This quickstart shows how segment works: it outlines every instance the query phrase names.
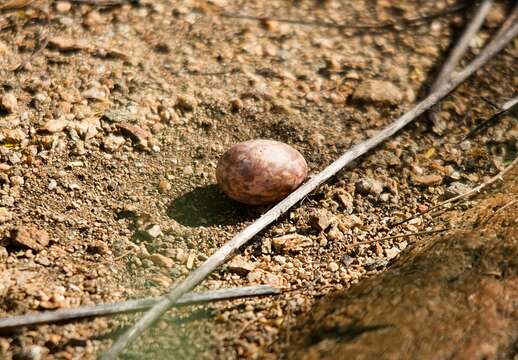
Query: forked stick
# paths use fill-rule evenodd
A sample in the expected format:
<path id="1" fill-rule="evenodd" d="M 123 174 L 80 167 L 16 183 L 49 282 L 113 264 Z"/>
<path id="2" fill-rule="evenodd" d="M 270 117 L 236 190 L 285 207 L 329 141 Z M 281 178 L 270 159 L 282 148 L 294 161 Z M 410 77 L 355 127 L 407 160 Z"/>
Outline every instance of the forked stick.
<path id="1" fill-rule="evenodd" d="M 118 339 L 110 349 L 101 356 L 101 360 L 113 360 L 133 341 L 162 315 L 184 294 L 191 290 L 213 272 L 218 266 L 222 264 L 240 247 L 245 244 L 266 227 L 277 219 L 289 209 L 321 184 L 330 178 L 352 161 L 375 147 L 413 121 L 444 97 L 479 69 L 490 59 L 506 46 L 518 33 L 518 24 L 514 24 L 505 34 L 492 40 L 480 54 L 465 68 L 446 84 L 420 102 L 412 109 L 369 139 L 353 147 L 332 163 L 321 172 L 312 178 L 226 243 L 211 256 L 198 268 L 194 271 L 182 282 L 173 288 L 163 299 L 147 312 L 126 332 Z"/>
<path id="2" fill-rule="evenodd" d="M 470 43 L 482 25 L 490 9 L 493 4 L 493 0 L 484 0 L 480 5 L 466 28 L 445 62 L 430 89 L 430 94 L 436 91 L 441 87 L 449 80 L 458 63 L 465 53 Z M 429 112 L 430 120 L 435 121 L 437 116 L 437 114 L 433 106 Z"/>

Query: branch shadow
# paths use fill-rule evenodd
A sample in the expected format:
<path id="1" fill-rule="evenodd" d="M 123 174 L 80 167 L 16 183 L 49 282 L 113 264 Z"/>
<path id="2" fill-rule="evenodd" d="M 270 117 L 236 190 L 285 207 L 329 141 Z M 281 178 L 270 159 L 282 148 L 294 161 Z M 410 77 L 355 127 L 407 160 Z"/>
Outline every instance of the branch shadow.
<path id="1" fill-rule="evenodd" d="M 217 225 L 233 225 L 254 219 L 260 211 L 260 207 L 253 207 L 241 204 L 229 198 L 220 191 L 216 184 L 206 186 L 198 187 L 174 200 L 169 204 L 167 212 L 168 216 L 184 226 L 195 227 Z"/>

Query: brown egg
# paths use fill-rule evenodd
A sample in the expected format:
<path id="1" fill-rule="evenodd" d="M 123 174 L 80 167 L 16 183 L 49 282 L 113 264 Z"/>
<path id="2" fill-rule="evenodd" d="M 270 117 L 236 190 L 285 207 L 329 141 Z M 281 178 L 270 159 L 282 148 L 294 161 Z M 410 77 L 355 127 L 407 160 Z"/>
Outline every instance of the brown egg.
<path id="1" fill-rule="evenodd" d="M 299 186 L 307 175 L 308 167 L 304 158 L 297 150 L 286 144 L 277 141 L 257 139 L 240 143 L 233 146 L 221 157 L 217 166 L 216 175 L 219 186 L 230 198 L 243 203 L 254 205 L 273 203 L 285 197 Z"/>

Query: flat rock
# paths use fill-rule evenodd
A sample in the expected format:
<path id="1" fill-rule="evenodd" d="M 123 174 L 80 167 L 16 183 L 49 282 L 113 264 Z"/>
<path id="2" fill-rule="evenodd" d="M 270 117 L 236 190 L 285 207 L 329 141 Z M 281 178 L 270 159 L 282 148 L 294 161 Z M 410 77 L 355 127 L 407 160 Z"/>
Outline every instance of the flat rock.
<path id="1" fill-rule="evenodd" d="M 310 226 L 319 231 L 323 231 L 327 229 L 329 226 L 331 222 L 331 216 L 327 210 L 323 209 L 315 209 L 310 213 L 308 221 L 310 225 Z"/>
<path id="2" fill-rule="evenodd" d="M 289 234 L 281 236 L 272 239 L 272 243 L 275 249 L 275 250 L 283 252 L 299 252 L 304 248 L 309 247 L 313 245 L 313 241 L 309 238 L 305 236 L 298 234 Z"/>
<path id="3" fill-rule="evenodd" d="M 241 275 L 247 275 L 247 274 L 255 269 L 255 265 L 254 264 L 250 262 L 245 260 L 242 256 L 237 256 L 232 259 L 228 265 L 228 271 L 234 273 Z"/>
<path id="4" fill-rule="evenodd" d="M 149 256 L 149 260 L 150 260 L 156 265 L 160 267 L 169 268 L 171 268 L 175 265 L 174 260 L 163 255 L 156 253 Z"/>
<path id="5" fill-rule="evenodd" d="M 399 88 L 390 82 L 381 80 L 375 80 L 371 79 L 362 82 L 355 90 L 352 97 L 356 100 L 367 102 L 395 105 L 401 102 L 403 98 L 403 94 Z"/>
<path id="6" fill-rule="evenodd" d="M 413 181 L 414 183 L 418 185 L 429 186 L 433 186 L 438 185 L 442 183 L 443 178 L 441 175 L 433 174 L 429 174 L 431 175 L 414 176 Z"/>
<path id="7" fill-rule="evenodd" d="M 49 234 L 44 230 L 31 225 L 25 226 L 19 226 L 13 230 L 12 239 L 13 244 L 34 250 L 35 251 L 41 251 L 48 245 L 49 241 Z"/>
<path id="8" fill-rule="evenodd" d="M 139 145 L 145 148 L 149 147 L 148 146 L 148 140 L 152 139 L 152 135 L 149 131 L 145 130 L 138 126 L 127 123 L 120 123 L 116 126 L 125 134 L 132 138 Z"/>

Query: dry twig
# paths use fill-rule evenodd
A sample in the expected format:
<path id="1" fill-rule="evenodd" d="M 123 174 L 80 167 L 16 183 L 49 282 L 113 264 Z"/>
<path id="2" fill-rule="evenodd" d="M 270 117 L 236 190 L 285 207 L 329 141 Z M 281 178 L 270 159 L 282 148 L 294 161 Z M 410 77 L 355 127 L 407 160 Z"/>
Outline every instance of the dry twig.
<path id="1" fill-rule="evenodd" d="M 494 123 L 503 116 L 509 113 L 513 113 L 517 112 L 518 108 L 518 97 L 515 97 L 504 103 L 501 107 L 499 111 L 494 114 L 471 130 L 462 138 L 461 142 L 471 137 L 483 129 L 484 129 Z"/>
<path id="2" fill-rule="evenodd" d="M 46 48 L 49 42 L 49 37 L 47 36 L 42 36 L 41 33 L 38 39 L 38 43 L 35 49 L 28 58 L 21 62 L 14 70 L 15 73 L 19 72 L 24 69 L 27 64 L 28 64 L 39 54 Z"/>
<path id="3" fill-rule="evenodd" d="M 344 24 L 319 20 L 289 19 L 266 16 L 257 16 L 245 14 L 240 14 L 225 12 L 218 13 L 221 17 L 260 21 L 272 21 L 299 25 L 324 27 L 357 30 L 373 30 L 394 29 L 404 25 L 413 25 L 429 21 L 460 11 L 466 7 L 466 3 L 462 2 L 461 3 L 444 10 L 429 15 L 408 19 L 402 19 L 396 22 L 389 22 L 378 24 L 369 25 L 365 24 L 354 24 L 350 23 Z"/>
<path id="4" fill-rule="evenodd" d="M 434 210 L 461 199 L 466 198 L 479 193 L 483 189 L 489 186 L 502 178 L 508 172 L 518 163 L 518 157 L 516 157 L 509 165 L 496 175 L 487 181 L 474 188 L 467 192 L 451 198 L 440 203 L 436 205 L 421 213 L 414 215 L 399 222 L 393 225 L 393 227 L 403 224 L 411 220 L 424 215 Z"/>
<path id="5" fill-rule="evenodd" d="M 179 297 L 191 290 L 213 272 L 218 266 L 222 264 L 236 251 L 266 227 L 277 219 L 289 209 L 321 184 L 326 181 L 352 161 L 374 148 L 420 116 L 479 69 L 490 59 L 506 46 L 518 33 L 518 24 L 514 24 L 503 36 L 493 39 L 479 55 L 465 68 L 456 75 L 452 80 L 420 102 L 412 109 L 386 127 L 374 136 L 363 142 L 354 146 L 322 171 L 316 175 L 263 215 L 257 220 L 248 226 L 220 248 L 182 282 L 176 286 L 158 303 L 152 308 L 113 344 L 111 348 L 100 357 L 104 360 L 113 360 L 133 341 L 146 329 L 150 326 L 176 302 Z"/>
<path id="6" fill-rule="evenodd" d="M 390 236 L 385 237 L 377 239 L 363 241 L 357 242 L 351 244 L 347 244 L 346 247 L 347 248 L 355 247 L 361 245 L 365 245 L 390 240 L 414 236 L 433 234 L 443 232 L 449 230 L 449 228 L 443 228 L 441 229 L 431 230 L 402 234 Z"/>
<path id="7" fill-rule="evenodd" d="M 484 221 L 484 224 L 487 224 L 489 221 L 491 219 L 497 215 L 498 214 L 502 212 L 506 209 L 512 206 L 517 203 L 518 203 L 518 199 L 515 199 L 504 205 L 498 209 L 492 214 Z"/>
<path id="8" fill-rule="evenodd" d="M 450 79 L 453 72 L 456 67 L 468 48 L 470 43 L 482 25 L 490 9 L 493 4 L 493 0 L 484 0 L 480 5 L 453 49 L 444 63 L 440 71 L 430 89 L 430 93 L 434 92 L 446 83 Z M 428 112 L 430 120 L 434 122 L 437 120 L 437 106 L 431 108 L 429 112 Z"/>
<path id="9" fill-rule="evenodd" d="M 161 300 L 159 299 L 146 298 L 126 301 L 117 303 L 88 306 L 72 309 L 64 309 L 33 314 L 0 318 L 0 331 L 11 330 L 22 327 L 84 318 L 111 315 L 134 312 L 143 311 L 150 308 Z M 215 290 L 202 293 L 190 293 L 183 296 L 174 304 L 177 306 L 184 306 L 216 301 L 247 297 L 267 295 L 279 294 L 280 290 L 274 287 L 267 285 L 258 285 L 245 287 Z"/>

